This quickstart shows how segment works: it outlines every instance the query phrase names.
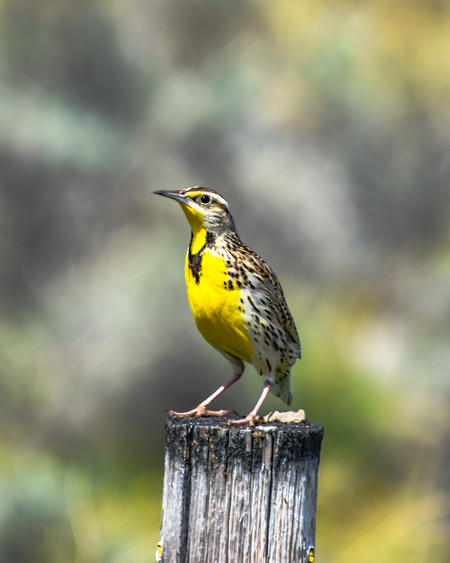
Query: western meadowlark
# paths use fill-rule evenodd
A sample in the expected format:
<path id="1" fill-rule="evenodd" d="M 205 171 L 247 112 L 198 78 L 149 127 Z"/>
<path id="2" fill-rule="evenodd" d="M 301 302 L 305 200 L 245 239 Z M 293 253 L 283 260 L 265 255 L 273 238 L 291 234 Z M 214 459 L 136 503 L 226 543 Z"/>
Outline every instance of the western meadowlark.
<path id="1" fill-rule="evenodd" d="M 191 238 L 185 261 L 185 273 L 188 297 L 197 328 L 206 341 L 230 361 L 233 369 L 233 377 L 194 409 L 184 413 L 170 413 L 179 416 L 223 415 L 231 411 L 210 411 L 205 408 L 242 376 L 245 362 L 251 363 L 263 378 L 264 389 L 255 407 L 244 419 L 230 422 L 234 424 L 249 424 L 253 426 L 259 419 L 257 412 L 270 391 L 289 406 L 293 397 L 290 371 L 296 360 L 301 357 L 301 348 L 298 334 L 278 279 L 266 262 L 242 242 L 238 234 L 226 200 L 217 191 L 199 187 L 190 187 L 179 191 L 156 191 L 155 193 L 178 201 L 191 226 Z"/>

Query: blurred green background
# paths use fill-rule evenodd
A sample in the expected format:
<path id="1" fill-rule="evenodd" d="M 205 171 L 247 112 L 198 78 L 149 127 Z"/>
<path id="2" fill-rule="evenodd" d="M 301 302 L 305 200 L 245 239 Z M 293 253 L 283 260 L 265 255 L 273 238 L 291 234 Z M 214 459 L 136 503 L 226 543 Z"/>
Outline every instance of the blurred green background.
<path id="1" fill-rule="evenodd" d="M 310 420 L 326 427 L 319 478 L 317 560 L 323 563 L 360 562 L 450 562 L 450 2 L 446 0 L 247 0 L 0 0 L 0 563 L 141 563 L 153 561 L 159 530 L 162 486 L 164 410 L 193 408 L 230 376 L 228 363 L 205 343 L 194 327 L 185 292 L 183 264 L 190 229 L 178 205 L 151 194 L 155 190 L 201 185 L 218 190 L 228 199 L 242 239 L 268 261 L 282 282 L 302 340 L 305 358 L 294 367 L 294 409 L 304 408 Z M 248 413 L 261 391 L 261 379 L 249 367 L 241 381 L 216 404 Z M 279 400 L 270 397 L 263 410 L 284 408 Z"/>

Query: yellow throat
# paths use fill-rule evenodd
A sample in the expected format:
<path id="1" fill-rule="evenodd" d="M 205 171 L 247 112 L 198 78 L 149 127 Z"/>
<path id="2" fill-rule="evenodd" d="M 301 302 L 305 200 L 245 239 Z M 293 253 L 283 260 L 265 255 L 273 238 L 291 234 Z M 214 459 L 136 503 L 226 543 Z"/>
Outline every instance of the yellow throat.
<path id="1" fill-rule="evenodd" d="M 205 226 L 203 215 L 183 202 L 179 202 L 191 226 L 192 232 L 192 240 L 186 256 L 185 267 L 185 273 L 188 297 L 195 322 L 200 333 L 211 346 L 246 361 L 251 363 L 253 350 L 249 336 L 239 307 L 240 291 L 236 286 L 232 289 L 227 288 L 228 275 L 224 259 L 211 248 L 203 248 L 207 240 L 207 230 Z M 192 258 L 204 249 L 199 260 L 199 270 L 192 268 Z"/>
<path id="2" fill-rule="evenodd" d="M 199 212 L 186 204 L 182 202 L 178 202 L 191 226 L 193 238 L 192 239 L 190 248 L 191 250 L 191 254 L 197 254 L 204 245 L 206 241 L 206 237 L 207 231 L 205 226 L 204 219 L 203 215 Z"/>

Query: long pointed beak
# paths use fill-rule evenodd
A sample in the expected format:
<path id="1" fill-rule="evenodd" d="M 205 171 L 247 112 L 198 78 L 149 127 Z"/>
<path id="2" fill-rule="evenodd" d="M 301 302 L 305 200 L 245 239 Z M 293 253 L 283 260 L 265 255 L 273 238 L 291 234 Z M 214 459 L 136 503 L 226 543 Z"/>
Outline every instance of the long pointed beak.
<path id="1" fill-rule="evenodd" d="M 179 202 L 184 203 L 189 205 L 189 202 L 190 198 L 183 193 L 182 192 L 183 190 L 178 191 L 164 190 L 154 191 L 153 193 L 172 199 L 173 199 Z"/>

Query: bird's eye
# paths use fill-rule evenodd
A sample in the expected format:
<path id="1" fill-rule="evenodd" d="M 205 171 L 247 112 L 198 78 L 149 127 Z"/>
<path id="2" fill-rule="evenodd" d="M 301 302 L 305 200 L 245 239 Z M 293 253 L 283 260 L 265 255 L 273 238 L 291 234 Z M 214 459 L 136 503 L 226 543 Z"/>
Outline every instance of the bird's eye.
<path id="1" fill-rule="evenodd" d="M 210 196 L 206 195 L 202 195 L 201 198 L 201 202 L 204 204 L 210 203 L 211 199 Z"/>

